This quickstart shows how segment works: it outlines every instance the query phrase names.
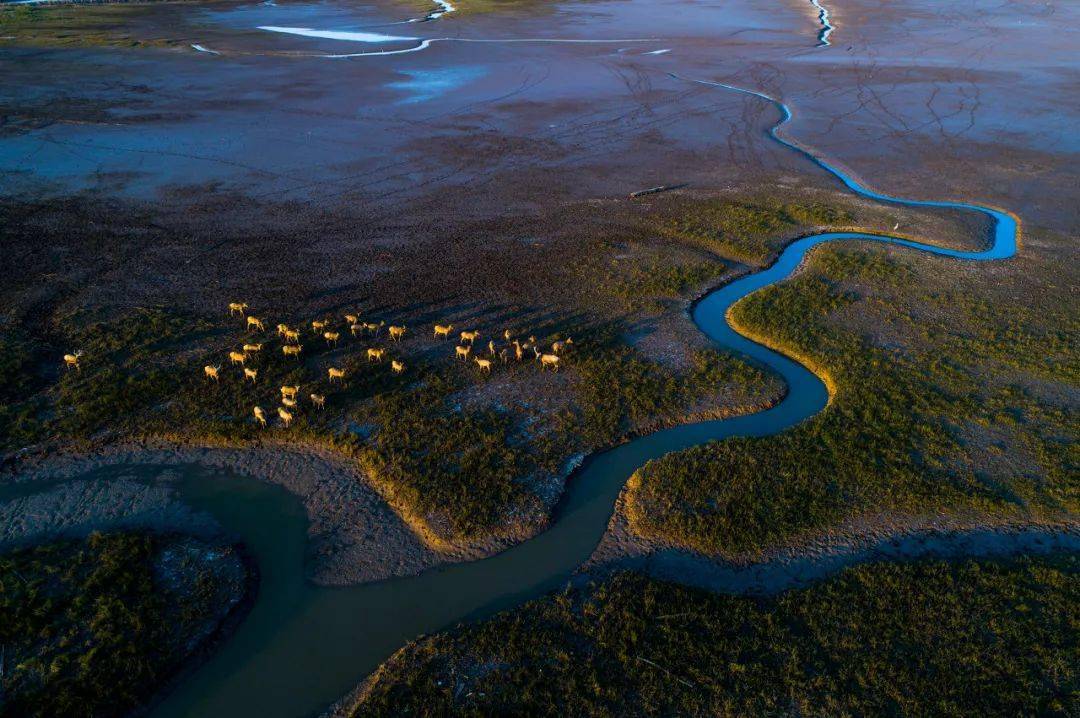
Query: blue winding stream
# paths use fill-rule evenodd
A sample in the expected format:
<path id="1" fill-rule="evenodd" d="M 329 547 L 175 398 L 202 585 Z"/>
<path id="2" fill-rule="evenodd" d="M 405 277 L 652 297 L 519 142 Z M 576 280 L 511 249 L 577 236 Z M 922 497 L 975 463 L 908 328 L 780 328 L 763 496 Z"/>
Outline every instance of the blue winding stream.
<path id="1" fill-rule="evenodd" d="M 416 636 L 448 627 L 461 619 L 486 616 L 563 586 L 578 566 L 588 559 L 604 533 L 616 499 L 630 475 L 646 462 L 673 451 L 733 436 L 765 436 L 780 432 L 813 416 L 827 405 L 830 396 L 823 380 L 801 364 L 737 333 L 727 322 L 728 309 L 747 294 L 790 277 L 811 248 L 829 241 L 853 240 L 891 243 L 961 260 L 994 260 L 1012 257 L 1018 245 L 1018 224 L 1010 214 L 971 204 L 899 199 L 867 189 L 836 167 L 780 136 L 778 129 L 792 117 L 786 105 L 764 94 L 719 83 L 694 81 L 758 97 L 775 105 L 781 117 L 769 131 L 772 138 L 808 158 L 860 196 L 898 205 L 956 208 L 982 213 L 994 221 L 992 244 L 983 251 L 964 252 L 893 237 L 856 233 L 826 233 L 801 239 L 788 246 L 770 268 L 741 278 L 707 295 L 694 309 L 693 320 L 719 347 L 748 357 L 780 374 L 790 389 L 785 399 L 774 407 L 755 414 L 683 425 L 653 433 L 591 457 L 569 481 L 566 493 L 550 529 L 528 541 L 488 559 L 430 570 L 418 576 L 346 588 L 315 587 L 303 579 L 307 521 L 299 501 L 279 487 L 239 476 L 223 480 L 220 472 L 187 468 L 177 487 L 186 502 L 209 512 L 247 543 L 260 567 L 263 582 L 251 614 L 215 656 L 180 684 L 154 712 L 155 716 L 202 716 L 253 715 L 268 718 L 315 715 L 352 688 L 391 654 Z M 160 467 L 125 467 L 125 471 L 154 476 Z"/>

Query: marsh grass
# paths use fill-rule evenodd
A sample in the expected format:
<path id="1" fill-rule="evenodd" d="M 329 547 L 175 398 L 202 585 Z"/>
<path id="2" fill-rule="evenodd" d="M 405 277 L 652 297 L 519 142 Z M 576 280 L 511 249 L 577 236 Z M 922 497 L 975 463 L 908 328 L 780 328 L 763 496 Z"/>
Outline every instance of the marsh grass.
<path id="1" fill-rule="evenodd" d="M 38 5 L 0 5 L 0 32 L 15 37 L 18 43 L 41 47 L 69 47 L 160 48 L 186 45 L 181 40 L 157 36 L 136 36 L 133 24 L 153 12 L 152 3 L 101 3 Z M 159 4 L 168 7 L 165 2 Z"/>
<path id="2" fill-rule="evenodd" d="M 490 409 L 463 409 L 450 404 L 452 396 L 464 386 L 460 377 L 429 373 L 419 388 L 380 394 L 357 418 L 378 427 L 360 450 L 360 457 L 376 476 L 393 484 L 397 497 L 422 516 L 435 516 L 448 522 L 453 536 L 475 536 L 495 529 L 506 519 L 509 507 L 515 514 L 535 507 L 535 500 L 526 482 L 529 474 L 540 469 L 555 470 L 558 460 L 550 444 L 524 442 L 511 415 Z"/>
<path id="3" fill-rule="evenodd" d="M 222 577 L 200 565 L 172 566 L 171 571 L 191 572 L 163 579 L 161 559 L 166 551 L 177 548 L 176 555 L 191 556 L 192 540 L 173 537 L 121 533 L 91 535 L 88 539 L 59 541 L 0 555 L 0 643 L 3 647 L 0 715 L 20 718 L 62 716 L 123 716 L 142 705 L 199 645 L 199 631 L 222 613 Z"/>
<path id="4" fill-rule="evenodd" d="M 1077 511 L 1080 493 L 1073 478 L 1077 459 L 1077 422 L 1073 410 L 1033 393 L 1028 376 L 1075 387 L 1077 370 L 1069 355 L 1080 328 L 1048 295 L 1045 310 L 978 298 L 979 293 L 950 286 L 933 259 L 914 260 L 873 249 L 819 249 L 799 277 L 752 295 L 734 307 L 734 320 L 827 368 L 838 389 L 829 408 L 792 430 L 768 438 L 735 438 L 679 452 L 646 465 L 632 481 L 628 505 L 633 528 L 645 535 L 727 557 L 755 555 L 866 514 L 926 515 L 971 514 L 1011 518 L 1056 517 Z M 1010 458 L 998 467 L 993 456 Z"/>
<path id="5" fill-rule="evenodd" d="M 22 4 L 20 5 L 11 5 L 0 7 L 0 28 L 9 29 L 14 26 L 34 22 L 45 19 L 48 15 L 47 8 L 40 6 Z"/>
<path id="6" fill-rule="evenodd" d="M 995 561 L 883 563 L 855 567 L 813 586 L 762 599 L 710 593 L 623 573 L 601 584 L 547 596 L 478 624 L 468 624 L 415 642 L 389 661 L 369 686 L 353 715 L 710 716 L 801 715 L 1068 716 L 1077 707 L 1080 654 L 1075 638 L 1080 591 L 1080 566 L 1075 555 Z"/>
<path id="7" fill-rule="evenodd" d="M 623 300 L 629 309 L 663 310 L 661 300 L 683 298 L 701 291 L 703 287 L 714 285 L 727 272 L 727 265 L 714 259 L 683 264 L 667 264 L 655 261 L 633 265 L 627 268 L 611 266 L 601 273 L 592 273 L 590 280 Z"/>
<path id="8" fill-rule="evenodd" d="M 689 370 L 676 372 L 624 346 L 583 356 L 573 366 L 582 378 L 579 388 L 580 411 L 574 430 L 581 433 L 587 443 L 601 446 L 609 444 L 620 435 L 652 423 L 676 420 L 701 397 L 722 387 L 736 387 L 748 400 L 769 396 L 770 379 L 764 372 L 729 354 L 714 350 L 701 350 L 693 353 Z"/>
<path id="9" fill-rule="evenodd" d="M 773 198 L 763 197 L 751 200 L 735 199 L 697 199 L 674 202 L 655 215 L 651 221 L 652 227 L 670 239 L 696 244 L 719 255 L 757 266 L 764 265 L 798 230 L 851 225 L 856 219 L 849 210 L 833 204 L 820 202 L 786 202 Z"/>

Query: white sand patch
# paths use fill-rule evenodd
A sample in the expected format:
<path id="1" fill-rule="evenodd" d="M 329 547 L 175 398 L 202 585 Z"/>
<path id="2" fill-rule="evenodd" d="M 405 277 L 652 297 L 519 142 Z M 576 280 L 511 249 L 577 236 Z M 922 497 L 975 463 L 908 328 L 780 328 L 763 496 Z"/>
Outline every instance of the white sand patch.
<path id="1" fill-rule="evenodd" d="M 259 30 L 324 39 L 338 40 L 367 43 L 412 42 L 420 40 L 421 38 L 401 36 L 394 36 L 368 32 L 352 31 L 323 30 L 295 27 L 267 26 L 257 26 Z"/>

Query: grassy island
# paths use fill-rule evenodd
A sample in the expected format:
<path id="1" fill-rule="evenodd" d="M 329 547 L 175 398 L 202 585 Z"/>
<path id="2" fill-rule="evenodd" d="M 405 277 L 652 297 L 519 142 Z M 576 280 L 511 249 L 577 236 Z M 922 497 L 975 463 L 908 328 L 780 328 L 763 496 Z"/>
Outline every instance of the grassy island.
<path id="1" fill-rule="evenodd" d="M 1080 613 L 1080 563 L 1075 555 L 998 561 L 932 562 L 863 565 L 811 587 L 764 599 L 718 595 L 625 573 L 593 586 L 541 599 L 487 621 L 420 640 L 402 650 L 370 680 L 353 712 L 354 716 L 422 715 L 685 716 L 802 715 L 1069 716 L 1080 702 L 1080 652 L 1075 641 Z"/>
<path id="2" fill-rule="evenodd" d="M 124 533 L 94 534 L 85 540 L 63 540 L 0 554 L 0 716 L 15 718 L 62 716 L 127 716 L 141 711 L 160 689 L 195 657 L 208 650 L 246 598 L 249 579 L 235 548 L 182 537 Z"/>

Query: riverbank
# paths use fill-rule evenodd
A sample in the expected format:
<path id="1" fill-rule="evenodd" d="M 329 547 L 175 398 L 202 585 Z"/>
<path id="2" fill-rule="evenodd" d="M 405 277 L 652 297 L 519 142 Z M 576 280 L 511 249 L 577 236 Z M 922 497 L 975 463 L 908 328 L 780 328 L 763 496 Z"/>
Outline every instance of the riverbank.
<path id="1" fill-rule="evenodd" d="M 345 585 L 415 574 L 449 560 L 462 560 L 462 557 L 439 554 L 426 546 L 347 462 L 326 452 L 285 447 L 214 448 L 159 444 L 132 444 L 109 447 L 87 456 L 77 454 L 48 456 L 7 471 L 7 478 L 21 484 L 70 480 L 40 494 L 19 499 L 0 508 L 0 542 L 12 544 L 50 535 L 62 535 L 118 527 L 131 527 L 188 532 L 205 536 L 217 529 L 211 518 L 191 511 L 178 499 L 166 481 L 152 486 L 124 479 L 122 468 L 149 465 L 173 467 L 193 465 L 226 471 L 221 480 L 228 481 L 227 473 L 237 473 L 282 486 L 301 500 L 309 520 L 306 568 L 309 579 L 320 585 Z M 77 478 L 110 467 L 121 470 L 115 477 L 89 481 Z"/>
<path id="2" fill-rule="evenodd" d="M 790 545 L 734 558 L 727 555 L 709 555 L 633 531 L 628 518 L 628 488 L 621 493 L 605 535 L 582 569 L 585 577 L 605 577 L 622 570 L 640 571 L 653 577 L 713 591 L 741 595 L 768 595 L 822 581 L 852 566 L 879 561 L 908 561 L 927 558 L 948 559 L 1009 557 L 1019 555 L 1040 555 L 1063 551 L 1080 551 L 1080 521 L 1070 520 L 1037 522 L 1009 520 L 984 516 L 901 516 L 893 514 L 869 516 L 802 537 Z"/>

